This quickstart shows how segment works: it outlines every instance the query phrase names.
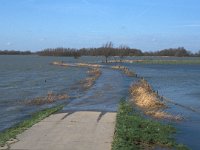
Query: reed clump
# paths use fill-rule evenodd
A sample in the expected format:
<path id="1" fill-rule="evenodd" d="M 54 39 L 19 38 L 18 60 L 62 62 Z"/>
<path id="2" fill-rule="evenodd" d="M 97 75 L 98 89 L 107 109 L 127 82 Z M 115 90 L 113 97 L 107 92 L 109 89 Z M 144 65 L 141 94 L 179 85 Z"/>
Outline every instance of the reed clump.
<path id="1" fill-rule="evenodd" d="M 123 71 L 124 74 L 130 77 L 132 77 L 136 76 L 135 72 L 128 70 L 130 69 L 124 66 L 116 65 L 118 66 L 113 66 L 110 68 Z"/>
<path id="2" fill-rule="evenodd" d="M 76 66 L 83 67 L 93 67 L 98 68 L 96 67 L 100 67 L 102 66 L 98 64 L 94 64 L 84 63 L 76 63 L 75 62 Z"/>
<path id="3" fill-rule="evenodd" d="M 50 64 L 55 65 L 61 66 L 68 67 L 70 66 L 70 65 L 66 63 L 65 63 L 62 61 L 55 61 Z"/>
<path id="4" fill-rule="evenodd" d="M 50 64 L 59 66 L 72 67 L 95 67 L 93 68 L 99 67 L 103 67 L 101 65 L 97 64 L 82 63 L 68 63 L 61 61 L 55 61 Z"/>
<path id="5" fill-rule="evenodd" d="M 167 106 L 165 102 L 160 101 L 159 95 L 155 92 L 147 81 L 143 79 L 142 79 L 137 82 L 138 83 L 133 84 L 130 88 L 130 92 L 132 96 L 131 101 L 133 103 L 137 106 L 143 110 L 146 115 L 149 115 L 158 119 L 165 119 L 176 120 L 180 120 L 183 119 L 179 116 L 174 116 L 170 114 L 166 113 L 168 112 L 163 111 Z"/>
<path id="6" fill-rule="evenodd" d="M 28 104 L 31 105 L 40 105 L 52 103 L 56 102 L 56 101 L 68 99 L 69 97 L 66 93 L 62 94 L 55 94 L 52 92 L 48 92 L 47 96 L 41 97 L 37 97 L 32 100 L 28 101 Z"/>

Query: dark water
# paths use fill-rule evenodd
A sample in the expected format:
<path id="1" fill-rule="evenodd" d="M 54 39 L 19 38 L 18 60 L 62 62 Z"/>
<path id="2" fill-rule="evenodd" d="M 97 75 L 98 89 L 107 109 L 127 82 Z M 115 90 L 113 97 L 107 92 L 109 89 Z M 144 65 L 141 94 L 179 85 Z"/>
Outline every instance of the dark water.
<path id="1" fill-rule="evenodd" d="M 116 111 L 117 107 L 117 104 L 122 97 L 127 97 L 129 85 L 137 79 L 133 78 L 128 78 L 119 71 L 102 68 L 102 74 L 100 77 L 90 89 L 86 91 L 80 91 L 77 84 L 80 80 L 86 77 L 87 68 L 75 68 L 71 67 L 67 68 L 49 65 L 53 61 L 80 62 L 101 63 L 104 58 L 100 57 L 81 57 L 80 59 L 76 59 L 64 57 L 50 57 L 28 56 L 0 56 L 0 131 L 11 126 L 29 116 L 31 113 L 36 111 L 45 107 L 49 107 L 49 105 L 39 106 L 27 106 L 21 102 L 40 96 L 45 96 L 50 90 L 56 93 L 65 92 L 72 96 L 79 95 L 80 97 L 70 100 L 68 104 L 64 107 L 63 111 L 89 110 L 106 111 Z M 176 136 L 177 140 L 187 145 L 192 149 L 199 149 L 200 145 L 200 65 L 168 65 L 164 64 L 160 65 L 140 64 L 124 64 L 132 70 L 136 71 L 140 77 L 141 75 L 150 82 L 154 89 L 159 91 L 159 94 L 185 106 L 189 106 L 196 110 L 195 112 L 169 103 L 169 108 L 167 111 L 174 114 L 181 114 L 185 119 L 179 123 L 174 123 L 178 130 Z M 141 59 L 141 57 L 134 57 L 131 59 Z M 167 60 L 173 58 L 162 58 Z M 187 60 L 192 58 L 182 58 Z M 143 57 L 142 60 L 147 58 Z"/>
<path id="2" fill-rule="evenodd" d="M 111 112 L 113 111 L 117 111 L 117 106 L 121 98 L 126 98 L 128 94 L 128 90 L 127 90 L 130 85 L 130 82 L 134 79 L 132 78 L 128 78 L 123 74 L 121 72 L 114 70 L 102 68 L 102 74 L 93 87 L 83 96 L 74 100 L 65 107 L 63 111 L 71 111 L 84 110 L 107 111 Z"/>
<path id="3" fill-rule="evenodd" d="M 60 57 L 59 58 L 53 57 L 24 56 L 0 56 L 0 131 L 4 129 L 9 127 L 18 122 L 22 119 L 29 116 L 29 114 L 40 109 L 44 107 L 48 107 L 48 105 L 42 106 L 28 106 L 24 104 L 24 100 L 25 101 L 41 96 L 46 96 L 48 92 L 52 92 L 57 93 L 66 91 L 67 94 L 71 86 L 80 80 L 86 77 L 87 68 L 66 68 L 50 65 L 51 62 L 57 60 L 70 62 L 77 61 L 72 58 Z M 71 91 L 69 93 L 73 93 Z M 77 91 L 73 91 L 75 93 Z"/>
<path id="4" fill-rule="evenodd" d="M 131 69 L 136 71 L 139 75 L 144 77 L 147 81 L 148 80 L 155 90 L 158 90 L 160 95 L 162 95 L 172 100 L 177 103 L 178 103 L 187 107 L 193 108 L 197 112 L 194 112 L 188 109 L 175 105 L 169 103 L 170 109 L 169 107 L 168 111 L 175 115 L 179 114 L 183 116 L 184 120 L 178 123 L 174 123 L 178 130 L 176 137 L 181 143 L 185 143 L 187 145 L 192 149 L 198 150 L 200 147 L 200 65 L 140 65 L 142 64 L 133 65 L 127 64 Z"/>

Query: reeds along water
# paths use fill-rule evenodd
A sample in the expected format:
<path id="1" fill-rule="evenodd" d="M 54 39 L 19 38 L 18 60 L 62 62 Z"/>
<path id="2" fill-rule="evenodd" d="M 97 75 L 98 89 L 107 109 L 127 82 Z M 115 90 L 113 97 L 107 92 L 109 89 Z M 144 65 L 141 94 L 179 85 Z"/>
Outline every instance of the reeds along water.
<path id="1" fill-rule="evenodd" d="M 118 65 L 119 66 L 113 66 L 110 68 L 123 71 L 123 73 L 129 77 L 133 77 L 137 76 L 135 72 L 129 70 L 127 67 Z"/>
<path id="2" fill-rule="evenodd" d="M 27 102 L 27 104 L 32 105 L 41 105 L 51 103 L 57 102 L 56 101 L 68 99 L 69 97 L 66 93 L 60 94 L 55 94 L 52 92 L 48 92 L 47 96 L 41 97 L 37 97 Z"/>
<path id="3" fill-rule="evenodd" d="M 91 69 L 87 72 L 89 75 L 89 77 L 88 77 L 82 81 L 84 89 L 85 88 L 90 88 L 99 77 L 101 75 L 101 71 L 99 67 L 95 68 L 89 68 Z"/>
<path id="4" fill-rule="evenodd" d="M 165 119 L 176 120 L 180 120 L 183 119 L 179 116 L 174 116 L 164 111 L 165 108 L 167 108 L 167 104 L 161 101 L 160 100 L 159 95 L 155 92 L 147 81 L 143 79 L 141 79 L 136 83 L 132 85 L 131 84 L 130 91 L 132 97 L 130 101 L 137 106 L 143 110 L 145 114 L 149 115 L 158 119 Z"/>

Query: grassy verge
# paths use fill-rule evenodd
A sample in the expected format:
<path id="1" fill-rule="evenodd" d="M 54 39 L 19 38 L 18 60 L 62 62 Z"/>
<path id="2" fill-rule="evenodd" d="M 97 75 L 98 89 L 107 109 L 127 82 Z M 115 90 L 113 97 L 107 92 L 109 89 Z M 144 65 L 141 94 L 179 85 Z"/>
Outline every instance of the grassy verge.
<path id="1" fill-rule="evenodd" d="M 134 63 L 149 64 L 200 64 L 200 60 L 196 59 L 192 60 L 144 60 L 132 62 L 130 63 Z"/>
<path id="2" fill-rule="evenodd" d="M 8 129 L 0 133 L 0 146 L 2 146 L 6 144 L 6 142 L 12 138 L 16 138 L 16 136 L 32 126 L 45 118 L 54 113 L 62 109 L 63 107 L 63 105 L 58 105 L 60 106 L 51 107 L 53 108 L 48 108 L 38 112 L 35 113 L 31 116 L 32 117 L 19 123 L 15 125 L 15 126 Z"/>
<path id="3" fill-rule="evenodd" d="M 124 101 L 123 100 L 120 104 L 117 116 L 115 131 L 114 139 L 112 145 L 112 150 L 132 150 L 145 149 L 164 148 L 173 148 L 181 150 L 185 150 L 187 149 L 184 145 L 180 144 L 177 144 L 173 138 L 172 139 L 172 134 L 175 133 L 175 130 L 172 126 L 168 125 L 164 125 L 158 122 L 148 119 L 143 118 L 139 113 L 133 111 L 131 105 Z"/>
<path id="4" fill-rule="evenodd" d="M 160 57 L 160 60 L 159 58 L 157 59 L 152 59 L 150 58 L 146 59 L 142 58 L 138 60 L 133 60 L 129 59 L 123 60 L 117 60 L 109 61 L 109 63 L 122 63 L 120 62 L 125 63 L 141 64 L 200 64 L 200 59 L 196 58 L 193 58 L 188 60 L 184 59 L 186 60 L 182 59 L 176 59 L 176 58 L 169 60 L 165 60 Z"/>

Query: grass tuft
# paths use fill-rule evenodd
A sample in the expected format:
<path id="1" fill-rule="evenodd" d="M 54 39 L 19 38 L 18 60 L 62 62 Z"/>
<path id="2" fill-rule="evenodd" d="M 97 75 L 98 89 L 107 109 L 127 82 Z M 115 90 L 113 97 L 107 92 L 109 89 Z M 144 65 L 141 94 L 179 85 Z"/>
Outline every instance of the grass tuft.
<path id="1" fill-rule="evenodd" d="M 127 67 L 118 65 L 119 66 L 113 66 L 110 68 L 123 71 L 123 73 L 129 77 L 135 77 L 136 76 L 135 72 L 130 71 Z"/>
<path id="2" fill-rule="evenodd" d="M 52 92 L 48 92 L 47 96 L 41 97 L 37 97 L 33 99 L 26 102 L 24 103 L 31 105 L 40 105 L 52 103 L 56 102 L 56 101 L 68 99 L 69 97 L 66 93 L 60 94 L 55 94 Z"/>
<path id="3" fill-rule="evenodd" d="M 146 80 L 142 79 L 137 82 L 138 83 L 133 84 L 130 88 L 130 92 L 132 96 L 131 102 L 143 110 L 145 114 L 149 115 L 158 119 L 165 119 L 176 120 L 180 120 L 183 118 L 179 116 L 174 116 L 163 111 L 167 106 L 166 105 L 164 102 L 160 101 L 159 95 L 155 92 L 154 91 L 150 85 Z"/>

